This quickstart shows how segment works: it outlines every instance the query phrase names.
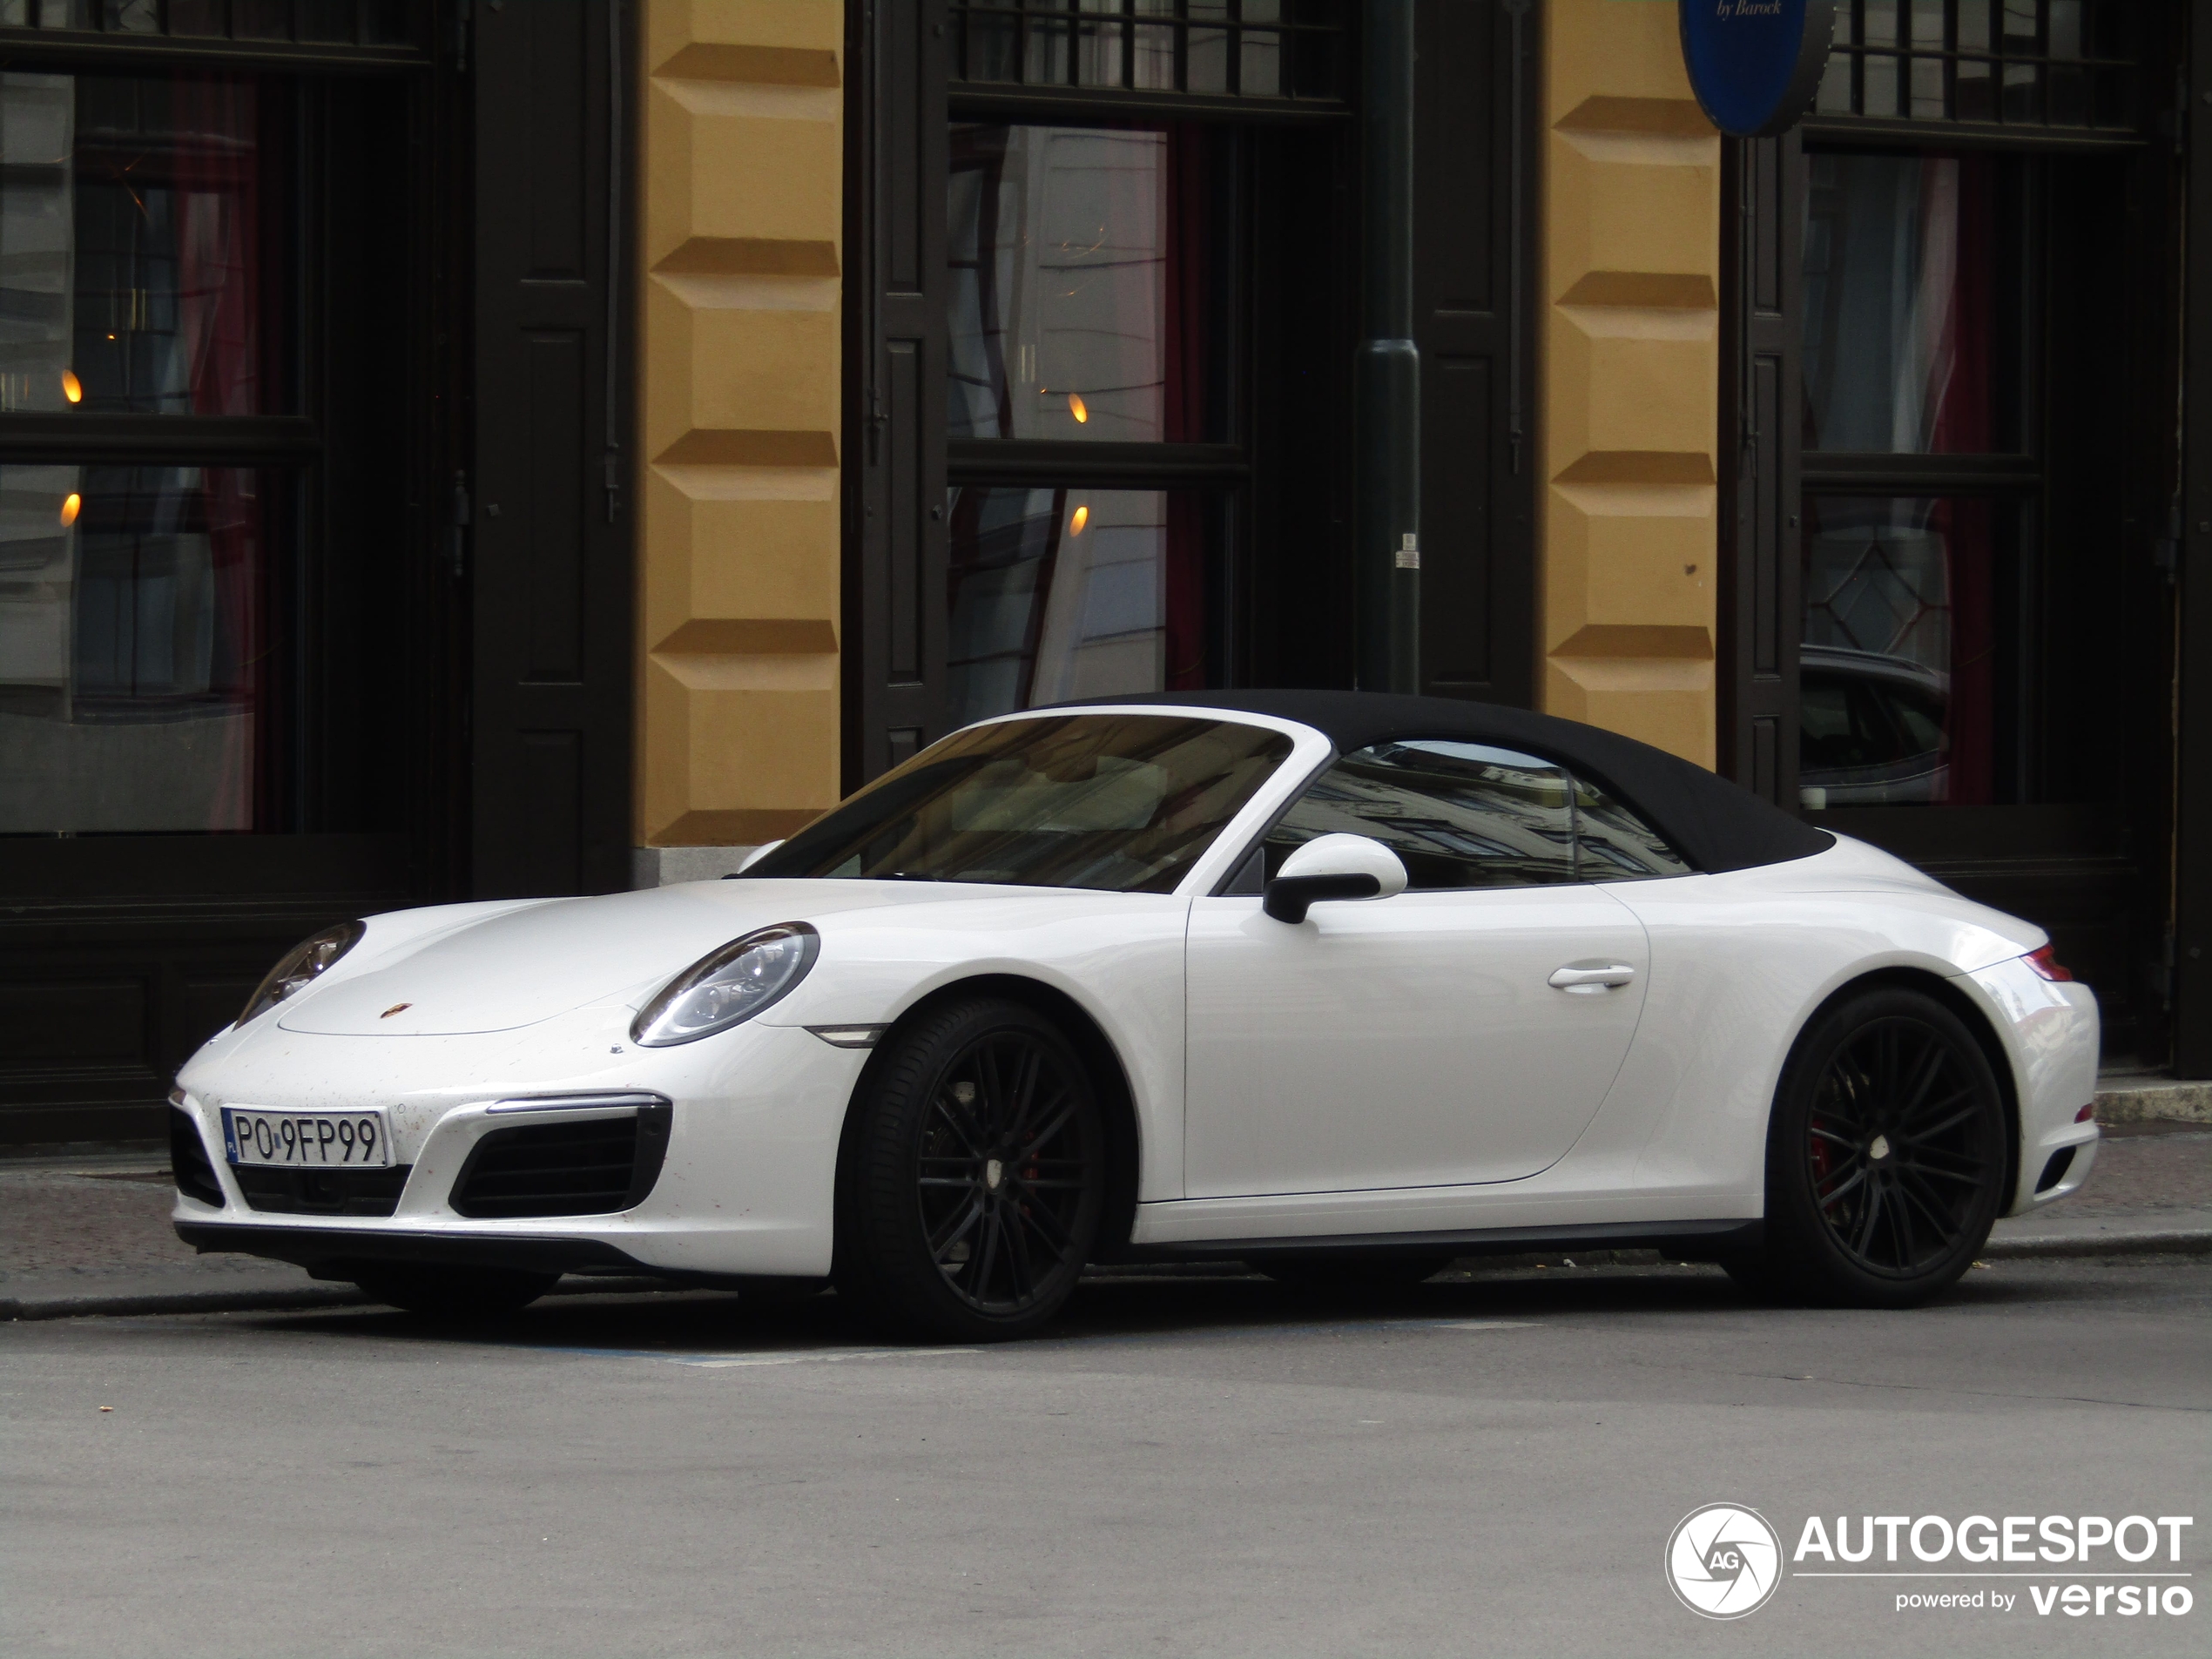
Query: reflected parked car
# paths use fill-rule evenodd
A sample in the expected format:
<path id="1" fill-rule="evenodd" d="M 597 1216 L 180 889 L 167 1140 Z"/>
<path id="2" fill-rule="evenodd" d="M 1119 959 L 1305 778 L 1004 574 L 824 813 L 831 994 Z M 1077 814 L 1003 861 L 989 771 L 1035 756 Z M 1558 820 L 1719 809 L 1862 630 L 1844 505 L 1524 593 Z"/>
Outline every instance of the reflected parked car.
<path id="1" fill-rule="evenodd" d="M 1799 785 L 1808 808 L 1935 803 L 1949 799 L 1949 765 L 1946 728 L 1950 690 L 1949 675 L 1901 657 L 1833 647 L 1806 645 L 1801 652 Z"/>

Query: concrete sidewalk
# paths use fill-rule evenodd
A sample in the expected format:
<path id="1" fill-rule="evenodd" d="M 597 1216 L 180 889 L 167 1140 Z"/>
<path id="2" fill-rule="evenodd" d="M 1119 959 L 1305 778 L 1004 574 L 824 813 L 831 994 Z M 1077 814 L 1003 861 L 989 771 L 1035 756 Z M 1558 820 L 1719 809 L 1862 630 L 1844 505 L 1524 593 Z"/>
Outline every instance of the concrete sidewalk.
<path id="1" fill-rule="evenodd" d="M 165 1155 L 141 1154 L 55 1157 L 0 1163 L 0 1320 L 88 1315 L 311 1308 L 360 1302 L 352 1287 L 317 1282 L 294 1266 L 233 1255 L 200 1256 L 176 1238 L 168 1222 L 172 1194 Z M 1985 1253 L 1990 1258 L 2212 1251 L 2212 1123 L 2155 1121 L 2112 1124 L 2086 1190 L 2049 1211 L 2000 1223 Z M 559 1291 L 575 1294 L 652 1287 L 653 1282 L 570 1278 Z M 1527 1265 L 1469 1260 L 1468 1269 Z"/>

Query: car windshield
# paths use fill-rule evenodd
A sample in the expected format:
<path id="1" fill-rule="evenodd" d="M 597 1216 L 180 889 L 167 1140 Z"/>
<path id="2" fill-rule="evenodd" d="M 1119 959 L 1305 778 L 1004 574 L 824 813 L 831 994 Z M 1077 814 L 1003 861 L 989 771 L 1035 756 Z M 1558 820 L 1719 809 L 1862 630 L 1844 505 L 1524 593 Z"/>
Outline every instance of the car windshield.
<path id="1" fill-rule="evenodd" d="M 1128 892 L 1169 893 L 1294 746 L 1290 737 L 1264 728 L 1211 719 L 1130 713 L 1037 717 L 969 728 L 935 744 L 804 829 L 745 872 L 746 876 L 959 881 Z"/>

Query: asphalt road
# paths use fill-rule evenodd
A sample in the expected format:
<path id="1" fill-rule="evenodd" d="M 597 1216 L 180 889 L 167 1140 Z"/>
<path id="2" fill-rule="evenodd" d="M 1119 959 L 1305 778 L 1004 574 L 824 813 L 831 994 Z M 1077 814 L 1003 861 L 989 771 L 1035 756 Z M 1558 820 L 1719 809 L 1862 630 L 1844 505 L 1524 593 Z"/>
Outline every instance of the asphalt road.
<path id="1" fill-rule="evenodd" d="M 2004 1262 L 1974 1273 L 1946 1305 L 1906 1315 L 1752 1309 L 1710 1269 L 1554 1271 L 1434 1284 L 1383 1306 L 1346 1308 L 1248 1278 L 1090 1284 L 1057 1339 L 985 1351 L 883 1351 L 839 1322 L 833 1302 L 752 1313 L 727 1298 L 565 1299 L 534 1309 L 495 1340 L 441 1337 L 382 1311 L 64 1321 L 0 1327 L 0 1646 L 9 1655 L 1174 1655 L 2206 1653 L 2212 1264 L 2202 1258 Z M 1688 1512 L 1720 1501 L 1757 1508 L 1794 1548 L 1808 1515 L 2195 1515 L 2176 1562 L 2096 1557 L 2093 1569 L 2175 1573 L 2192 1609 L 2156 1617 L 2036 1611 L 2033 1591 L 2098 1582 L 2074 1566 L 2004 1580 L 1782 1578 L 1765 1606 L 1725 1624 L 1686 1611 L 1662 1575 L 1668 1535 Z M 1897 1610 L 1898 1595 L 2010 1595 L 2013 1606 Z"/>

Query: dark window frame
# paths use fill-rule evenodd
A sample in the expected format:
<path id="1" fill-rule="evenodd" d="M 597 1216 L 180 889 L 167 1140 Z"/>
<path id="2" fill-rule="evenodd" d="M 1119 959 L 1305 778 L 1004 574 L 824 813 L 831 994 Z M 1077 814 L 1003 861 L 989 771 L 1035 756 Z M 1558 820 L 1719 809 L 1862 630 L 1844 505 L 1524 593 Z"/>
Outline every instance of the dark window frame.
<path id="1" fill-rule="evenodd" d="M 314 666 L 329 618 L 320 614 L 320 570 L 335 536 L 329 475 L 352 422 L 325 382 L 322 340 L 335 326 L 327 300 L 335 274 L 324 239 L 334 212 L 324 198 L 338 140 L 316 94 L 327 54 L 307 62 L 173 50 L 168 42 L 148 39 L 128 55 L 84 45 L 84 34 L 70 30 L 75 48 L 55 44 L 56 30 L 0 30 L 0 37 L 37 34 L 38 71 L 86 76 L 232 71 L 268 76 L 291 105 L 296 153 L 289 158 L 298 222 L 289 228 L 285 280 L 295 287 L 290 357 L 277 369 L 293 413 L 235 415 L 43 412 L 0 412 L 0 464 L 45 463 L 105 468 L 222 467 L 255 469 L 282 481 L 280 517 L 269 523 L 274 592 L 292 621 L 305 614 L 314 640 L 293 636 L 282 612 L 271 619 L 287 647 L 275 660 L 271 712 L 297 745 L 323 720 L 331 690 Z M 279 787 L 289 804 L 280 824 L 248 832 L 118 833 L 84 837 L 86 846 L 103 848 L 125 888 L 128 868 L 146 860 L 195 857 L 179 844 L 216 835 L 258 840 L 371 836 L 402 842 L 409 833 L 321 825 L 321 758 L 303 747 L 291 758 Z M 426 336 L 434 306 L 426 262 L 419 255 L 407 261 L 406 289 L 392 300 L 395 312 L 420 319 Z M 402 356 L 411 407 L 429 403 L 428 340 L 418 340 Z M 428 89 L 425 77 L 387 69 L 377 78 L 409 106 L 418 105 Z M 428 705 L 395 673 L 385 689 L 395 699 L 413 706 L 407 723 L 427 732 Z M 420 435 L 408 432 L 391 439 L 391 459 L 403 468 Z M 0 837 L 0 887 L 10 887 L 8 853 L 30 837 Z M 408 59 L 416 72 L 431 67 L 427 55 Z M 411 106 L 401 123 L 419 124 L 421 111 Z"/>
<path id="2" fill-rule="evenodd" d="M 2050 19 L 2052 0 L 2012 0 L 2033 7 L 2035 30 L 2024 48 L 2005 32 L 2008 0 L 1979 0 L 1987 32 L 1984 40 L 1962 39 L 1960 0 L 1943 0 L 1937 39 L 1915 38 L 1915 0 L 1888 0 L 1896 33 L 1883 42 L 1867 38 L 1868 0 L 1838 0 L 1835 42 L 1815 106 L 1820 118 L 1912 128 L 1943 122 L 2012 133 L 2111 132 L 2132 138 L 2139 124 L 2144 54 L 2128 36 L 2138 21 L 2132 0 L 2061 0 L 2077 5 L 2077 20 L 2087 23 L 2073 56 L 2054 53 Z M 1986 68 L 1993 98 L 1986 115 L 1959 113 L 1960 71 Z M 2083 93 L 2083 119 L 2053 120 L 2051 90 L 2077 77 Z M 2003 106 L 2008 70 L 2034 89 L 2033 111 L 2006 113 Z M 1916 70 L 1936 70 L 1940 111 L 1914 110 Z M 1883 66 L 1897 108 L 1869 110 L 1871 66 Z"/>
<path id="3" fill-rule="evenodd" d="M 1277 0 L 1275 15 L 1244 15 L 1251 0 L 1217 0 L 1224 8 L 1220 15 L 1193 14 L 1191 0 L 1174 0 L 1171 13 L 1140 10 L 1138 0 L 949 0 L 948 27 L 954 32 L 948 55 L 951 78 L 964 97 L 981 89 L 1013 88 L 1099 103 L 1146 104 L 1188 113 L 1197 108 L 1238 112 L 1305 110 L 1340 114 L 1345 109 L 1351 19 L 1342 12 L 1334 21 L 1318 21 L 1303 13 L 1298 0 Z M 1026 73 L 1032 42 L 1048 30 L 1072 43 L 1084 31 L 1119 37 L 1119 88 L 1088 84 L 1081 80 L 1081 51 L 1067 50 L 1067 78 L 1061 82 L 1001 79 L 975 72 L 980 40 L 988 29 L 1013 24 L 1012 60 Z M 1270 37 L 1278 49 L 1278 72 L 1295 66 L 1299 42 L 1339 51 L 1335 90 L 1313 92 L 1246 93 L 1243 89 L 1244 44 L 1253 35 Z M 1136 88 L 1135 39 L 1138 29 L 1168 33 L 1173 37 L 1174 88 Z M 1190 89 L 1191 31 L 1219 36 L 1224 54 L 1224 88 Z"/>
<path id="4" fill-rule="evenodd" d="M 1251 613 L 1260 602 L 1244 572 L 1252 536 L 1254 481 L 1267 456 L 1265 401 L 1250 383 L 1257 354 L 1250 345 L 1262 306 L 1243 267 L 1221 273 L 1232 351 L 1230 442 L 1096 444 L 1009 439 L 951 440 L 946 431 L 944 375 L 949 372 L 943 270 L 948 134 L 954 123 L 1105 126 L 1185 122 L 1312 134 L 1340 152 L 1341 172 L 1348 174 L 1353 126 L 1348 102 L 967 82 L 956 78 L 959 18 L 945 0 L 863 0 L 848 9 L 847 244 L 853 301 L 847 308 L 846 454 L 859 461 L 846 486 L 844 786 L 848 792 L 942 735 L 946 716 L 948 489 L 966 485 L 1100 489 L 1196 488 L 1226 499 L 1220 597 L 1220 613 L 1206 618 L 1223 678 L 1239 685 L 1252 676 Z M 1236 231 L 1228 239 L 1237 260 L 1254 238 L 1254 143 L 1235 145 Z M 1319 264 L 1339 287 L 1346 236 L 1327 239 Z M 1352 341 L 1350 294 L 1341 307 L 1346 365 Z M 1332 210 L 1350 223 L 1354 199 L 1340 192 Z"/>
<path id="5" fill-rule="evenodd" d="M 1720 749 L 1723 772 L 1790 811 L 1797 811 L 1799 538 L 1805 498 L 1817 495 L 1985 496 L 2026 502 L 2045 536 L 2060 534 L 2060 511 L 2079 518 L 2087 497 L 2067 491 L 2068 452 L 2052 455 L 2038 417 L 2014 454 L 1971 456 L 1817 453 L 1799 442 L 1803 287 L 1800 217 L 1809 148 L 2048 157 L 2054 167 L 2102 158 L 2125 184 L 2131 243 L 2109 255 L 2133 274 L 2126 334 L 2132 388 L 2113 415 L 2131 434 L 2109 546 L 2134 651 L 2106 670 L 2129 681 L 2129 705 L 2143 717 L 2114 735 L 2121 797 L 2114 805 L 1832 808 L 1811 820 L 1880 844 L 1978 898 L 2044 922 L 2104 997 L 2109 1042 L 2155 1059 L 2180 1028 L 2181 1004 L 2170 1001 L 2169 855 L 2175 833 L 2171 744 L 2201 746 L 2209 734 L 2165 731 L 2164 692 L 2195 646 L 2173 628 L 2171 571 L 2179 523 L 2170 428 L 2177 390 L 2156 368 L 2179 357 L 2179 249 L 2162 225 L 2178 221 L 2179 166 L 2173 91 L 2150 66 L 2178 59 L 2183 7 L 2143 8 L 2136 44 L 2144 66 L 2128 130 L 1813 113 L 1780 138 L 1725 141 L 1723 336 Z M 2060 302 L 2053 290 L 2040 298 L 2047 328 Z M 2040 359 L 2048 342 L 2040 335 L 2027 357 Z"/>
<path id="6" fill-rule="evenodd" d="M 376 485 L 388 509 L 374 534 L 386 538 L 415 636 L 368 685 L 347 659 L 303 663 L 291 651 L 283 672 L 338 675 L 337 694 L 373 698 L 392 725 L 421 737 L 400 779 L 404 796 L 392 831 L 4 837 L 0 851 L 0 1012 L 13 1032 L 39 1008 L 38 1040 L 10 1053 L 0 1070 L 0 1142 L 33 1145 L 158 1136 L 173 1069 L 234 1012 L 273 959 L 300 937 L 341 918 L 466 894 L 468 737 L 450 718 L 462 662 L 462 610 L 447 560 L 444 504 L 429 488 L 458 436 L 453 415 L 467 395 L 457 342 L 467 338 L 468 212 L 450 158 L 466 93 L 458 79 L 449 39 L 453 10 L 439 0 L 418 49 L 226 41 L 0 27 L 0 61 L 14 71 L 130 76 L 199 70 L 291 78 L 276 84 L 346 93 L 389 87 L 401 158 L 390 187 L 422 204 L 407 241 L 395 254 L 395 307 L 411 326 L 406 350 L 383 349 L 376 368 L 408 415 L 385 456 L 395 472 Z M 361 535 L 361 526 L 334 521 L 325 474 L 345 461 L 352 415 L 325 421 L 320 382 L 309 379 L 299 414 L 271 415 L 13 415 L 0 421 L 0 459 L 41 463 L 258 465 L 293 478 L 306 530 L 286 553 L 295 569 L 308 556 L 304 536 Z M 344 151 L 368 135 L 329 125 L 296 164 L 342 169 Z M 336 335 L 342 320 L 314 305 L 298 326 Z M 84 1029 L 79 1006 L 97 991 L 106 1011 L 98 1034 Z"/>
<path id="7" fill-rule="evenodd" d="M 851 0 L 847 17 L 843 783 L 848 792 L 942 732 L 947 623 L 939 603 L 948 561 L 947 482 L 1028 483 L 1061 478 L 1059 458 L 948 442 L 940 378 L 948 350 L 941 266 L 948 122 L 1233 122 L 1246 132 L 1256 249 L 1307 234 L 1295 280 L 1237 285 L 1251 341 L 1322 341 L 1296 368 L 1283 364 L 1251 399 L 1247 452 L 1208 446 L 1121 455 L 1093 444 L 1076 457 L 1102 485 L 1199 484 L 1242 494 L 1231 549 L 1265 547 L 1267 575 L 1224 596 L 1230 685 L 1349 687 L 1357 678 L 1352 416 L 1363 212 L 1356 117 L 1348 102 L 954 80 L 947 0 Z M 1423 359 L 1423 688 L 1433 695 L 1529 706 L 1536 681 L 1536 469 L 1530 442 L 1537 357 L 1537 192 L 1528 183 L 1542 144 L 1539 18 L 1530 0 L 1417 0 L 1415 334 Z M 1352 30 L 1343 91 L 1359 84 Z M 1308 486 L 1294 497 L 1271 482 L 1280 476 Z"/>
<path id="8" fill-rule="evenodd" d="M 1230 165 L 1231 229 L 1213 252 L 1220 260 L 1226 389 L 1224 438 L 1216 442 L 1098 442 L 1007 438 L 948 439 L 945 446 L 947 488 L 1002 486 L 1087 490 L 1198 489 L 1214 497 L 1219 508 L 1219 569 L 1206 571 L 1208 596 L 1220 596 L 1220 613 L 1207 617 L 1208 656 L 1231 685 L 1246 683 L 1251 665 L 1241 655 L 1249 631 L 1243 625 L 1252 588 L 1250 489 L 1256 481 L 1254 314 L 1258 309 L 1250 288 L 1253 227 L 1250 145 L 1232 139 Z M 1056 95 L 1025 99 L 1019 124 L 1150 125 L 1116 111 L 1111 121 L 1058 101 Z M 948 121 L 1011 121 L 1002 107 L 978 114 L 966 84 L 955 82 L 948 97 Z M 1209 111 L 1208 125 L 1240 126 Z"/>

